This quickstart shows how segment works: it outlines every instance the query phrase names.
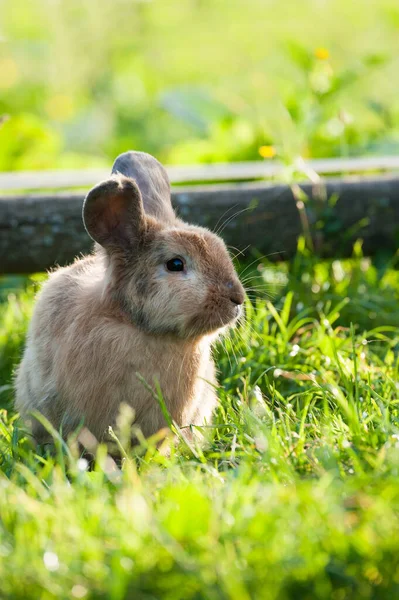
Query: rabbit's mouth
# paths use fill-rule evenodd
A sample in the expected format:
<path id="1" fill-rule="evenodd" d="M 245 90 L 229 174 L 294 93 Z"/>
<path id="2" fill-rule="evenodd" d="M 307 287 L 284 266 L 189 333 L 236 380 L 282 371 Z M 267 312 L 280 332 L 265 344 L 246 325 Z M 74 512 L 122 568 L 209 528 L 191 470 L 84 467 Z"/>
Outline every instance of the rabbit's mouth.
<path id="1" fill-rule="evenodd" d="M 224 313 L 223 315 L 219 315 L 221 320 L 223 324 L 223 327 L 227 325 L 233 325 L 240 317 L 243 313 L 243 304 L 234 304 L 229 306 L 229 310 Z"/>
<path id="2" fill-rule="evenodd" d="M 220 293 L 221 290 L 211 289 L 201 315 L 204 329 L 206 332 L 210 332 L 233 325 L 239 318 L 242 315 L 245 296 L 241 285 L 237 280 L 237 283 L 224 286 L 224 293 Z"/>
<path id="3" fill-rule="evenodd" d="M 210 334 L 222 329 L 233 326 L 243 313 L 243 308 L 241 304 L 239 305 L 229 302 L 222 311 L 220 306 L 216 307 L 211 311 L 208 307 L 202 312 L 191 319 L 189 324 L 185 329 L 188 336 L 194 336 Z"/>

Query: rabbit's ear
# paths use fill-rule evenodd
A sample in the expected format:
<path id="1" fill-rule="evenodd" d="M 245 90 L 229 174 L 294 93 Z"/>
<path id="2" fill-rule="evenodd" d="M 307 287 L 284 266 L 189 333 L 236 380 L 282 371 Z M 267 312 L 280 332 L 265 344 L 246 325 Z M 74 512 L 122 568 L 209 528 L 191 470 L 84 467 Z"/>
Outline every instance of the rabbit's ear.
<path id="1" fill-rule="evenodd" d="M 164 223 L 173 223 L 176 219 L 171 202 L 170 182 L 165 168 L 152 156 L 143 152 L 128 151 L 118 156 L 114 163 L 112 171 L 113 174 L 119 173 L 135 180 L 140 190 L 143 200 L 144 207 L 146 214 L 150 215 Z"/>
<path id="2" fill-rule="evenodd" d="M 136 183 L 132 180 L 122 176 L 114 176 L 107 180 L 100 183 L 89 192 L 83 204 L 83 220 L 86 230 L 93 240 L 109 250 L 122 247 L 130 247 L 136 244 L 145 230 L 145 215 L 141 195 Z"/>

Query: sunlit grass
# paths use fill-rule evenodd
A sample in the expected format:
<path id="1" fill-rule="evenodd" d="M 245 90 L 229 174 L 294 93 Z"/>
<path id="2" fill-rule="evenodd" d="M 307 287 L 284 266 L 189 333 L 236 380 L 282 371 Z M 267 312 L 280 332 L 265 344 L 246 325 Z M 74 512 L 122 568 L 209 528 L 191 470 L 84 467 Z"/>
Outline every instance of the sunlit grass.
<path id="1" fill-rule="evenodd" d="M 246 321 L 218 345 L 217 360 L 220 371 L 220 404 L 213 426 L 207 428 L 208 445 L 203 448 L 181 444 L 166 457 L 159 454 L 151 442 L 129 450 L 120 473 L 111 472 L 101 446 L 94 470 L 89 472 L 74 443 L 67 448 L 57 443 L 53 457 L 34 450 L 20 430 L 12 409 L 0 414 L 0 573 L 2 598 L 166 598 L 177 599 L 394 598 L 398 592 L 399 471 L 399 323 L 397 313 L 399 278 L 393 262 L 379 269 L 362 256 L 344 261 L 320 261 L 300 253 L 291 265 L 273 265 L 263 260 L 241 266 L 244 281 L 249 276 L 258 299 L 247 302 Z M 8 386 L 32 308 L 33 290 L 22 281 L 3 281 L 3 300 L 7 286 L 12 287 L 11 297 L 1 305 L 0 330 L 1 386 Z"/>

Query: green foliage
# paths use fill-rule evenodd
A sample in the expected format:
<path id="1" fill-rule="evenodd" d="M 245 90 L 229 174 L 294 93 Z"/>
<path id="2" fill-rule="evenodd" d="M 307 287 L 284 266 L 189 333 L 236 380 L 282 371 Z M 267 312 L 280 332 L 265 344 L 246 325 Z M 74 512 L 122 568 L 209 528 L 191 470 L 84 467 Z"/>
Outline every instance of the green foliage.
<path id="1" fill-rule="evenodd" d="M 210 440 L 204 449 L 181 442 L 168 458 L 159 454 L 150 440 L 130 450 L 121 439 L 125 460 L 120 474 L 110 470 L 101 446 L 94 469 L 90 471 L 72 441 L 68 448 L 56 441 L 55 456 L 33 449 L 10 409 L 0 412 L 0 574 L 2 598 L 99 598 L 242 599 L 351 598 L 390 599 L 398 595 L 399 475 L 398 349 L 399 345 L 399 277 L 394 261 L 381 268 L 362 256 L 358 244 L 352 260 L 319 261 L 305 250 L 302 241 L 296 259 L 290 264 L 273 265 L 263 258 L 237 266 L 248 288 L 247 319 L 218 345 L 217 358 L 220 369 L 220 406 L 213 426 L 203 430 Z M 3 280 L 0 320 L 0 385 L 6 386 L 21 349 L 37 283 L 16 279 Z"/>
<path id="2" fill-rule="evenodd" d="M 184 163 L 257 159 L 260 145 L 274 145 L 279 158 L 290 162 L 297 156 L 311 157 L 369 153 L 394 153 L 398 151 L 399 103 L 396 59 L 399 49 L 398 26 L 399 14 L 396 0 L 367 0 L 359 10 L 358 2 L 343 0 L 305 0 L 301 2 L 245 0 L 170 0 L 97 2 L 74 0 L 0 0 L 0 114 L 7 113 L 11 117 L 0 129 L 0 170 L 108 165 L 118 153 L 132 147 L 152 152 L 165 162 Z"/>
<path id="3" fill-rule="evenodd" d="M 102 445 L 91 471 L 72 440 L 67 446 L 55 431 L 54 453 L 33 446 L 13 410 L 12 376 L 22 350 L 36 290 L 44 276 L 0 279 L 0 597 L 5 599 L 108 598 L 189 600 L 390 599 L 399 595 L 399 398 L 399 275 L 397 257 L 377 256 L 373 261 L 363 256 L 361 242 L 356 243 L 351 260 L 318 260 L 318 236 L 323 232 L 325 247 L 343 228 L 333 209 L 336 197 L 310 207 L 308 198 L 300 197 L 304 235 L 299 241 L 297 255 L 291 263 L 275 265 L 260 256 L 238 267 L 248 291 L 245 322 L 219 343 L 220 403 L 213 425 L 201 430 L 209 441 L 204 448 L 179 443 L 166 458 L 156 450 L 155 440 L 143 441 L 134 449 L 114 437 L 124 459 L 121 471 L 111 471 Z M 397 69 L 399 13 L 396 0 L 370 0 L 361 5 L 345 0 L 304 0 L 300 2 L 201 0 L 87 2 L 80 0 L 0 0 L 0 113 L 12 117 L 0 126 L 0 170 L 109 165 L 117 153 L 130 148 L 148 150 L 167 163 L 257 159 L 260 146 L 290 164 L 293 158 L 368 153 L 395 153 L 398 149 L 399 104 Z M 315 216 L 312 238 L 302 203 Z M 165 406 L 159 388 L 153 398 Z"/>

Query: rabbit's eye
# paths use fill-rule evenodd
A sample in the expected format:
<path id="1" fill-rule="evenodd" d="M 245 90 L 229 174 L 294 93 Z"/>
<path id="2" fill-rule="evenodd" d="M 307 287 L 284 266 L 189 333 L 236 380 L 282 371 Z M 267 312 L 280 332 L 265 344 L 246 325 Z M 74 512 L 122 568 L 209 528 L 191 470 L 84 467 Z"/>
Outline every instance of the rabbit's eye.
<path id="1" fill-rule="evenodd" d="M 184 269 L 184 264 L 183 260 L 177 257 L 174 258 L 166 262 L 166 267 L 168 271 L 176 272 L 185 270 Z"/>

